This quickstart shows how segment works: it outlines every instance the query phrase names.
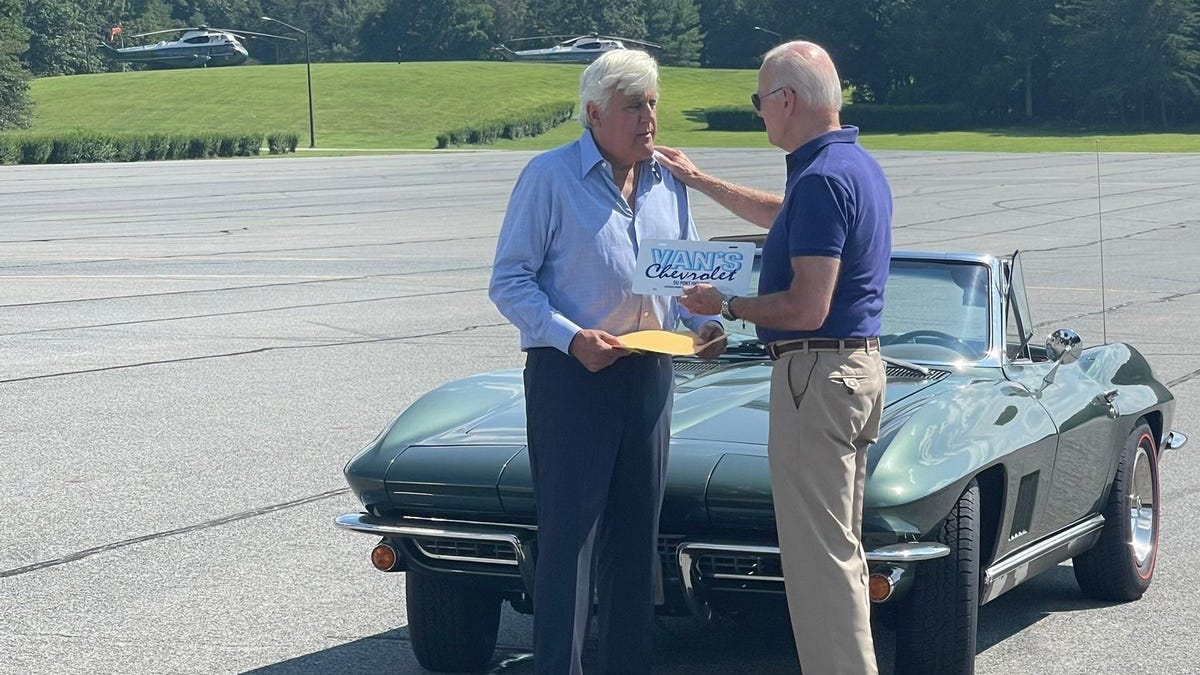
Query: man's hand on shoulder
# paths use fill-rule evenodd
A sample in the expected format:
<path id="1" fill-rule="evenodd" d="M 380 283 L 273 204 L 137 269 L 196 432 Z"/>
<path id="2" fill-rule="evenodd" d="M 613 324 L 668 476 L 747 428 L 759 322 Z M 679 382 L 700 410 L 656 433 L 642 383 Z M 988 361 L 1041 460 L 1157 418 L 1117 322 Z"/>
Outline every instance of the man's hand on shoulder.
<path id="1" fill-rule="evenodd" d="M 618 338 L 604 331 L 585 329 L 576 333 L 569 347 L 569 353 L 591 372 L 597 372 L 607 367 L 630 352 L 622 346 Z"/>
<path id="2" fill-rule="evenodd" d="M 675 178 L 689 187 L 698 188 L 698 182 L 703 174 L 682 151 L 666 146 L 655 146 L 655 151 L 659 154 L 658 161 L 668 169 Z"/>

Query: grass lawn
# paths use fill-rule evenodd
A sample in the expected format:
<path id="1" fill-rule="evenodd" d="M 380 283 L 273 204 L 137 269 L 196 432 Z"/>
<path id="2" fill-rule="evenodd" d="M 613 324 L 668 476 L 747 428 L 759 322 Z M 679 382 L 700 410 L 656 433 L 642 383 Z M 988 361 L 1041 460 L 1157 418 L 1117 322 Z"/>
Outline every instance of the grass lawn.
<path id="1" fill-rule="evenodd" d="M 470 125 L 473 120 L 497 118 L 544 103 L 576 100 L 581 65 L 484 62 L 406 63 L 322 63 L 311 66 L 317 148 L 325 154 L 345 154 L 345 150 L 433 150 L 437 133 Z M 74 129 L 122 132 L 295 131 L 300 137 L 300 148 L 308 146 L 308 110 L 305 68 L 303 64 L 113 73 L 37 79 L 30 84 L 35 107 L 33 133 L 53 133 Z M 1200 134 L 1099 134 L 1094 132 L 1015 129 L 964 132 L 893 134 L 863 134 L 863 144 L 872 149 L 996 151 L 1000 152 L 1071 151 L 1099 151 L 1200 152 Z M 662 68 L 658 140 L 681 147 L 769 147 L 763 132 L 719 132 L 706 130 L 702 110 L 713 106 L 745 105 L 756 84 L 755 71 Z M 497 149 L 545 149 L 571 140 L 579 134 L 578 123 L 569 122 L 542 136 L 482 146 Z"/>

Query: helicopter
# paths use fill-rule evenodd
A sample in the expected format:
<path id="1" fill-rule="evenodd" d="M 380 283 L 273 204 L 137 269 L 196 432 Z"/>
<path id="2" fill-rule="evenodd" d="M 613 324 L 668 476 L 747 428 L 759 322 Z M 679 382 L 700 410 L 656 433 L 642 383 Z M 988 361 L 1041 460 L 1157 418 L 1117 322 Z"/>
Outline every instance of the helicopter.
<path id="1" fill-rule="evenodd" d="M 503 58 L 510 61 L 523 61 L 565 63 L 590 63 L 607 51 L 632 48 L 627 44 L 634 44 L 646 47 L 661 49 L 662 45 L 629 38 L 600 35 L 595 32 L 577 36 L 557 35 L 513 39 L 508 42 L 570 38 L 547 48 L 515 51 L 503 43 L 492 48 Z"/>
<path id="2" fill-rule="evenodd" d="M 216 28 L 201 25 L 196 27 L 167 29 L 137 34 L 129 37 L 134 39 L 156 35 L 174 33 L 180 34 L 177 39 L 160 41 L 152 44 L 126 47 L 114 47 L 110 44 L 120 33 L 120 27 L 114 27 L 109 33 L 109 43 L 101 42 L 97 46 L 114 61 L 146 64 L 158 68 L 177 68 L 240 65 L 248 59 L 248 52 L 241 41 L 256 37 L 293 41 L 297 38 L 256 32 Z"/>

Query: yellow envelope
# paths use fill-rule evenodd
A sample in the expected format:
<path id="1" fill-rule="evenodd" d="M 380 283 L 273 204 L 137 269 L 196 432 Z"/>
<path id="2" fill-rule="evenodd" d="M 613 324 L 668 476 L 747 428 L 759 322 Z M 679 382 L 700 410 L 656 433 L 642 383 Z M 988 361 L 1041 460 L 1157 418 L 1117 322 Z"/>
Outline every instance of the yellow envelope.
<path id="1" fill-rule="evenodd" d="M 624 346 L 632 350 L 653 352 L 674 355 L 693 355 L 710 344 L 726 338 L 724 334 L 715 339 L 700 345 L 695 345 L 693 334 L 689 333 L 679 333 L 661 330 L 643 330 L 617 337 Z"/>

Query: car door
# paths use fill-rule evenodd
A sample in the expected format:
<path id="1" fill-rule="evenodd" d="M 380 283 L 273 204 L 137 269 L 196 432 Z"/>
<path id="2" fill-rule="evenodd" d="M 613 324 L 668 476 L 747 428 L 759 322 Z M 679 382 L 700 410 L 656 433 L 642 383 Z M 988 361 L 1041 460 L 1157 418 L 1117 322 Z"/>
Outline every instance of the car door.
<path id="1" fill-rule="evenodd" d="M 1050 416 L 1058 431 L 1052 471 L 1042 507 L 1036 517 L 1038 531 L 1051 532 L 1066 526 L 1097 510 L 1112 476 L 1113 444 L 1117 442 L 1116 406 L 1111 391 L 1090 376 L 1082 365 L 1088 360 L 1087 354 L 1074 364 L 1060 364 L 1050 361 L 1044 350 L 1032 346 L 1033 322 L 1023 279 L 1023 269 L 1020 254 L 1015 253 L 1009 271 L 1006 326 L 1006 374 L 1027 386 Z"/>

